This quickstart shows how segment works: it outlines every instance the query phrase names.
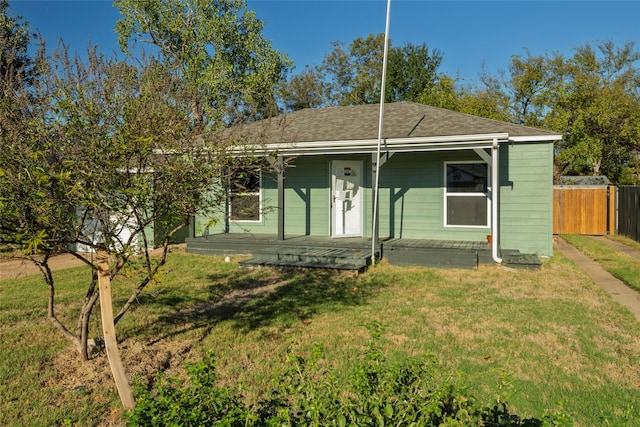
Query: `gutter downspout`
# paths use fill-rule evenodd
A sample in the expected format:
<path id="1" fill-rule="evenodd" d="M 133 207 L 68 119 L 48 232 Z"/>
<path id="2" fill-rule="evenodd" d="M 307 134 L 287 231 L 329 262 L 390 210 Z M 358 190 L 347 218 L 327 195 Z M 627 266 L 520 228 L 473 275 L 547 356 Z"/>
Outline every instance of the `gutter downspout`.
<path id="1" fill-rule="evenodd" d="M 498 139 L 494 137 L 491 152 L 492 165 L 491 188 L 492 216 L 492 258 L 497 263 L 502 263 L 503 259 L 498 256 L 499 242 L 499 219 L 498 215 L 499 211 L 499 159 L 498 155 L 499 153 L 499 146 Z"/>

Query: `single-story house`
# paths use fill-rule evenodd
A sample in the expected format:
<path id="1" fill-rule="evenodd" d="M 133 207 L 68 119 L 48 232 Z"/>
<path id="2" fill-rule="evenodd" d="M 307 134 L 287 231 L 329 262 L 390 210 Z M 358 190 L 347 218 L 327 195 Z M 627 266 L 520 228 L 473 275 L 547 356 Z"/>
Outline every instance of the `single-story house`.
<path id="1" fill-rule="evenodd" d="M 371 240 L 378 242 L 405 240 L 473 242 L 489 245 L 493 260 L 500 263 L 503 250 L 518 250 L 523 253 L 552 256 L 553 192 L 553 144 L 563 136 L 554 132 L 479 117 L 415 103 L 385 104 L 378 169 L 378 148 L 379 104 L 302 110 L 242 126 L 241 131 L 248 139 L 254 138 L 256 152 L 283 166 L 276 172 L 249 171 L 230 186 L 226 220 L 211 226 L 210 218 L 196 217 L 188 241 L 195 245 L 195 239 L 204 238 L 214 241 L 216 235 L 231 241 L 233 237 L 272 235 L 283 241 L 292 236 L 317 236 L 337 242 L 346 242 L 349 238 Z M 378 185 L 378 210 L 374 208 L 376 181 Z"/>

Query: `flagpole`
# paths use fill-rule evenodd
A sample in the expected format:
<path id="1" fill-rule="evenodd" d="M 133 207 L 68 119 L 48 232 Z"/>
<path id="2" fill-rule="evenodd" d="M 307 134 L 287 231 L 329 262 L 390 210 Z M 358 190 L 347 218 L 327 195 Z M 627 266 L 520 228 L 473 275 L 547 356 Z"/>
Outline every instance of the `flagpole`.
<path id="1" fill-rule="evenodd" d="M 390 16 L 391 0 L 387 0 L 387 5 L 384 45 L 383 62 L 381 86 L 380 105 L 378 131 L 377 148 L 375 168 L 376 173 L 375 176 L 373 210 L 372 233 L 372 264 L 375 264 L 375 251 L 378 244 L 378 208 L 379 194 L 380 157 L 383 127 L 384 107 L 387 62 L 389 42 L 389 28 Z"/>

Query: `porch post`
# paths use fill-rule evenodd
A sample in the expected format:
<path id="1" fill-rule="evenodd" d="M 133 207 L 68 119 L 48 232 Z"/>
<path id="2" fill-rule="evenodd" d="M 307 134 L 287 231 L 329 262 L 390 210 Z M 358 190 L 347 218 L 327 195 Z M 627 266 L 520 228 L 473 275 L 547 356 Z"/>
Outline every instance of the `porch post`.
<path id="1" fill-rule="evenodd" d="M 278 221 L 277 240 L 285 240 L 285 187 L 284 189 L 285 182 L 285 172 L 284 159 L 282 155 L 277 157 L 276 166 L 277 171 L 278 175 L 277 181 L 278 193 Z"/>
<path id="2" fill-rule="evenodd" d="M 230 233 L 230 215 L 231 193 L 230 195 L 231 189 L 231 178 L 230 173 L 228 168 L 227 173 L 225 187 L 225 213 L 224 220 L 225 218 L 224 227 L 224 233 Z"/>

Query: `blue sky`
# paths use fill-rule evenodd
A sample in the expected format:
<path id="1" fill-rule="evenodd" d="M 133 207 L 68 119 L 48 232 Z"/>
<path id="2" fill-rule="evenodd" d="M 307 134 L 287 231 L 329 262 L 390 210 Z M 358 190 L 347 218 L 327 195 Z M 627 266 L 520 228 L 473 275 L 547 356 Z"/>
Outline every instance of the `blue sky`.
<path id="1" fill-rule="evenodd" d="M 476 80 L 483 66 L 492 74 L 508 67 L 511 56 L 524 53 L 526 48 L 534 54 L 557 51 L 569 55 L 574 47 L 584 45 L 587 41 L 612 40 L 620 46 L 628 41 L 634 41 L 640 49 L 640 1 L 452 1 L 392 0 L 390 28 L 390 36 L 394 45 L 399 46 L 407 42 L 418 44 L 426 43 L 430 49 L 439 49 L 445 56 L 440 70 L 454 76 L 458 75 L 468 82 Z M 265 24 L 264 34 L 277 49 L 288 54 L 300 71 L 306 65 L 317 65 L 330 49 L 330 42 L 340 40 L 348 43 L 358 36 L 385 32 L 386 0 L 352 0 L 249 0 L 248 5 Z M 51 47 L 61 38 L 74 50 L 85 51 L 89 37 L 105 51 L 118 51 L 117 38 L 113 29 L 119 15 L 110 1 L 94 0 L 73 1 L 9 0 L 11 9 L 28 21 L 33 29 L 38 29 Z"/>

